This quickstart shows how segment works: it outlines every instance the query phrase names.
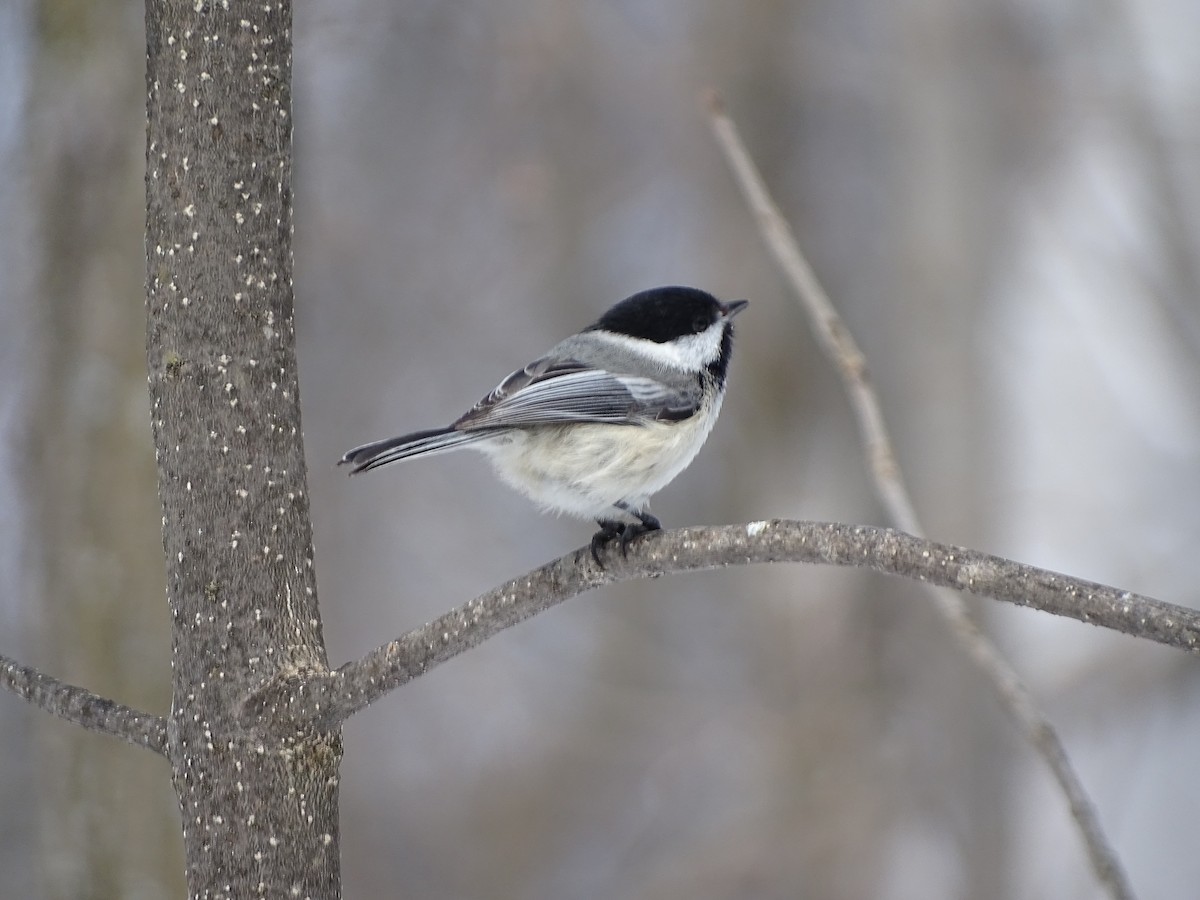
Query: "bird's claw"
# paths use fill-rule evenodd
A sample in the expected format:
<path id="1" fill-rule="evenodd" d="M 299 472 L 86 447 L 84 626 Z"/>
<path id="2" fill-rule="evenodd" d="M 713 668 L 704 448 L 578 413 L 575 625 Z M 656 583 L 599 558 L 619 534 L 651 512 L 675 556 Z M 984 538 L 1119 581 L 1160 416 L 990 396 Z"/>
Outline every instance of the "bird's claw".
<path id="1" fill-rule="evenodd" d="M 590 545 L 591 555 L 600 568 L 605 568 L 600 556 L 600 551 L 606 548 L 609 542 L 618 537 L 623 538 L 626 527 L 623 523 L 610 520 L 599 520 L 600 530 L 593 535 Z"/>
<path id="2" fill-rule="evenodd" d="M 600 556 L 600 551 L 606 549 L 608 544 L 615 539 L 619 539 L 622 557 L 627 559 L 627 550 L 630 543 L 642 534 L 661 529 L 661 524 L 657 518 L 647 513 L 635 513 L 640 521 L 633 523 L 623 523 L 610 520 L 599 520 L 600 529 L 593 537 L 590 545 L 591 553 L 598 566 L 604 569 L 604 564 Z"/>

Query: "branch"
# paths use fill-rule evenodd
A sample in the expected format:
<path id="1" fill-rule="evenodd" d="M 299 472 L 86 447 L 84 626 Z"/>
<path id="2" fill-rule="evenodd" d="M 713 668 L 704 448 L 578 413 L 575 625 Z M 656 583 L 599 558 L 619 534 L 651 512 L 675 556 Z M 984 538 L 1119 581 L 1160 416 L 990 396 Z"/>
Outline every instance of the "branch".
<path id="1" fill-rule="evenodd" d="M 890 529 L 831 523 L 774 520 L 747 524 L 686 528 L 649 534 L 632 543 L 626 560 L 610 551 L 604 570 L 594 564 L 588 548 L 582 548 L 492 590 L 330 673 L 310 672 L 275 681 L 252 697 L 242 715 L 248 722 L 272 706 L 293 722 L 316 720 L 320 727 L 331 729 L 391 691 L 512 626 L 570 598 L 603 585 L 661 575 L 755 563 L 802 562 L 864 568 L 970 592 L 1061 615 L 1194 652 L 1200 647 L 1200 612 L 967 549 L 940 544 Z"/>
<path id="2" fill-rule="evenodd" d="M 0 654 L 0 686 L 23 698 L 36 707 L 89 730 L 109 735 L 165 755 L 166 745 L 166 723 L 163 717 L 149 714 L 123 705 L 77 686 L 67 684 Z"/>
<path id="3" fill-rule="evenodd" d="M 715 90 L 705 96 L 713 132 L 758 223 L 763 237 L 807 314 L 818 342 L 838 371 L 858 422 L 877 494 L 895 524 L 919 536 L 923 531 L 896 460 L 877 396 L 868 376 L 866 361 L 802 253 L 785 218 L 781 214 Z M 1009 663 L 972 620 L 961 598 L 947 591 L 932 590 L 932 597 L 955 637 L 996 690 L 1000 700 L 1057 779 L 1086 844 L 1093 867 L 1113 898 L 1133 898 L 1132 890 L 1102 830 L 1094 808 L 1063 747 L 1055 729 Z"/>

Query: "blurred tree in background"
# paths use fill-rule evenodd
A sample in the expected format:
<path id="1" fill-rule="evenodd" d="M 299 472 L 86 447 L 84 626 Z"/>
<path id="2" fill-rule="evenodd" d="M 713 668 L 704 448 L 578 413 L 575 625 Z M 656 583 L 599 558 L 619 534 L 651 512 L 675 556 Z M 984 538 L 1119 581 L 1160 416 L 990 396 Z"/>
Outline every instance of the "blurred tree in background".
<path id="1" fill-rule="evenodd" d="M 474 459 L 450 457 L 348 483 L 331 465 L 353 443 L 444 422 L 514 367 L 633 290 L 676 281 L 751 300 L 723 419 L 698 461 L 655 504 L 666 525 L 775 516 L 878 522 L 851 420 L 713 147 L 696 97 L 709 84 L 721 89 L 810 257 L 865 349 L 930 535 L 1185 603 L 1192 601 L 1200 422 L 1200 175 L 1198 9 L 1185 0 L 1133 4 L 904 2 L 614 3 L 320 1 L 296 6 L 296 315 L 325 627 L 333 661 L 345 659 L 587 539 L 588 527 L 537 515 Z M 493 897 L 1092 896 L 1095 883 L 1058 794 L 912 586 L 846 572 L 779 567 L 625 584 L 539 617 L 400 692 L 346 727 L 342 839 L 346 896 Z M 143 365 L 143 45 L 140 3 L 0 3 L 0 233 L 0 373 L 12 388 L 3 409 L 0 649 L 131 704 L 166 711 L 168 642 Z M 1187 657 L 1047 617 L 975 604 L 1055 719 L 1140 894 L 1187 897 L 1200 876 L 1189 823 L 1200 794 L 1195 767 L 1197 674 Z M 177 813 L 166 770 L 122 746 L 6 702 L 0 709 L 0 896 L 159 898 L 182 895 Z"/>
<path id="2" fill-rule="evenodd" d="M 146 390 L 144 272 L 144 170 L 145 118 L 142 13 L 139 3 L 95 4 L 49 0 L 19 19 L 10 9 L 8 24 L 29 29 L 9 39 L 24 46 L 25 73 L 9 89 L 28 86 L 18 113 L 19 140 L 12 167 L 27 207 L 4 208 L 0 224 L 5 245 L 18 228 L 27 230 L 30 254 L 12 259 L 17 289 L 3 299 L 13 322 L 4 383 L 22 387 L 23 408 L 10 423 L 5 460 L 16 482 L 21 511 L 8 538 L 21 548 L 15 577 L 26 636 L 12 647 L 51 673 L 147 709 L 163 710 L 170 704 L 170 636 L 164 594 L 161 532 Z M 22 853 L 0 877 L 0 895 L 55 898 L 153 898 L 183 894 L 178 812 L 166 768 L 123 746 L 45 715 L 19 711 L 3 742 L 28 741 L 25 768 L 6 774 L 28 791 L 22 803 L 4 807 L 18 818 Z"/>

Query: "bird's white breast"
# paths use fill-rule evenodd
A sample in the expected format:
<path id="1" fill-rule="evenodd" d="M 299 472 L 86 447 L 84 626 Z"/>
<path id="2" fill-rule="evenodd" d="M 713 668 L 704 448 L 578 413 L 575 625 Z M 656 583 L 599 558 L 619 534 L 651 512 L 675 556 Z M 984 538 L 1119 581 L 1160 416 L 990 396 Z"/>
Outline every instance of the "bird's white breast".
<path id="1" fill-rule="evenodd" d="M 636 509 L 643 509 L 649 497 L 667 485 L 692 461 L 704 443 L 716 419 L 722 399 L 718 397 L 686 420 L 671 422 L 650 422 L 644 425 L 576 424 L 514 431 L 497 440 L 477 446 L 488 453 L 500 477 L 546 509 L 586 518 L 625 519 L 612 506 L 620 500 Z"/>

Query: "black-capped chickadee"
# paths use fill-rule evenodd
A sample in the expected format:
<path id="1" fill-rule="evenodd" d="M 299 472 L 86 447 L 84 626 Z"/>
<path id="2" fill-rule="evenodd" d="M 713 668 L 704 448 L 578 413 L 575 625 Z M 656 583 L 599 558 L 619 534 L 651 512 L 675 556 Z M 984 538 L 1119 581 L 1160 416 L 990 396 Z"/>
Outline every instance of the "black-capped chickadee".
<path id="1" fill-rule="evenodd" d="M 360 446 L 347 452 L 339 463 L 353 465 L 351 475 L 400 460 L 467 447 L 485 452 L 502 479 L 548 510 L 597 520 L 601 527 L 590 543 L 593 557 L 601 564 L 599 552 L 612 539 L 619 538 L 623 552 L 631 539 L 662 526 L 648 510 L 649 497 L 667 485 L 693 460 L 715 423 L 724 396 L 733 335 L 733 317 L 749 304 L 745 299 L 723 303 L 700 289 L 672 286 L 643 291 L 618 303 L 585 330 L 557 344 L 545 355 L 505 378 L 493 391 L 448 427 L 413 433 Z"/>

